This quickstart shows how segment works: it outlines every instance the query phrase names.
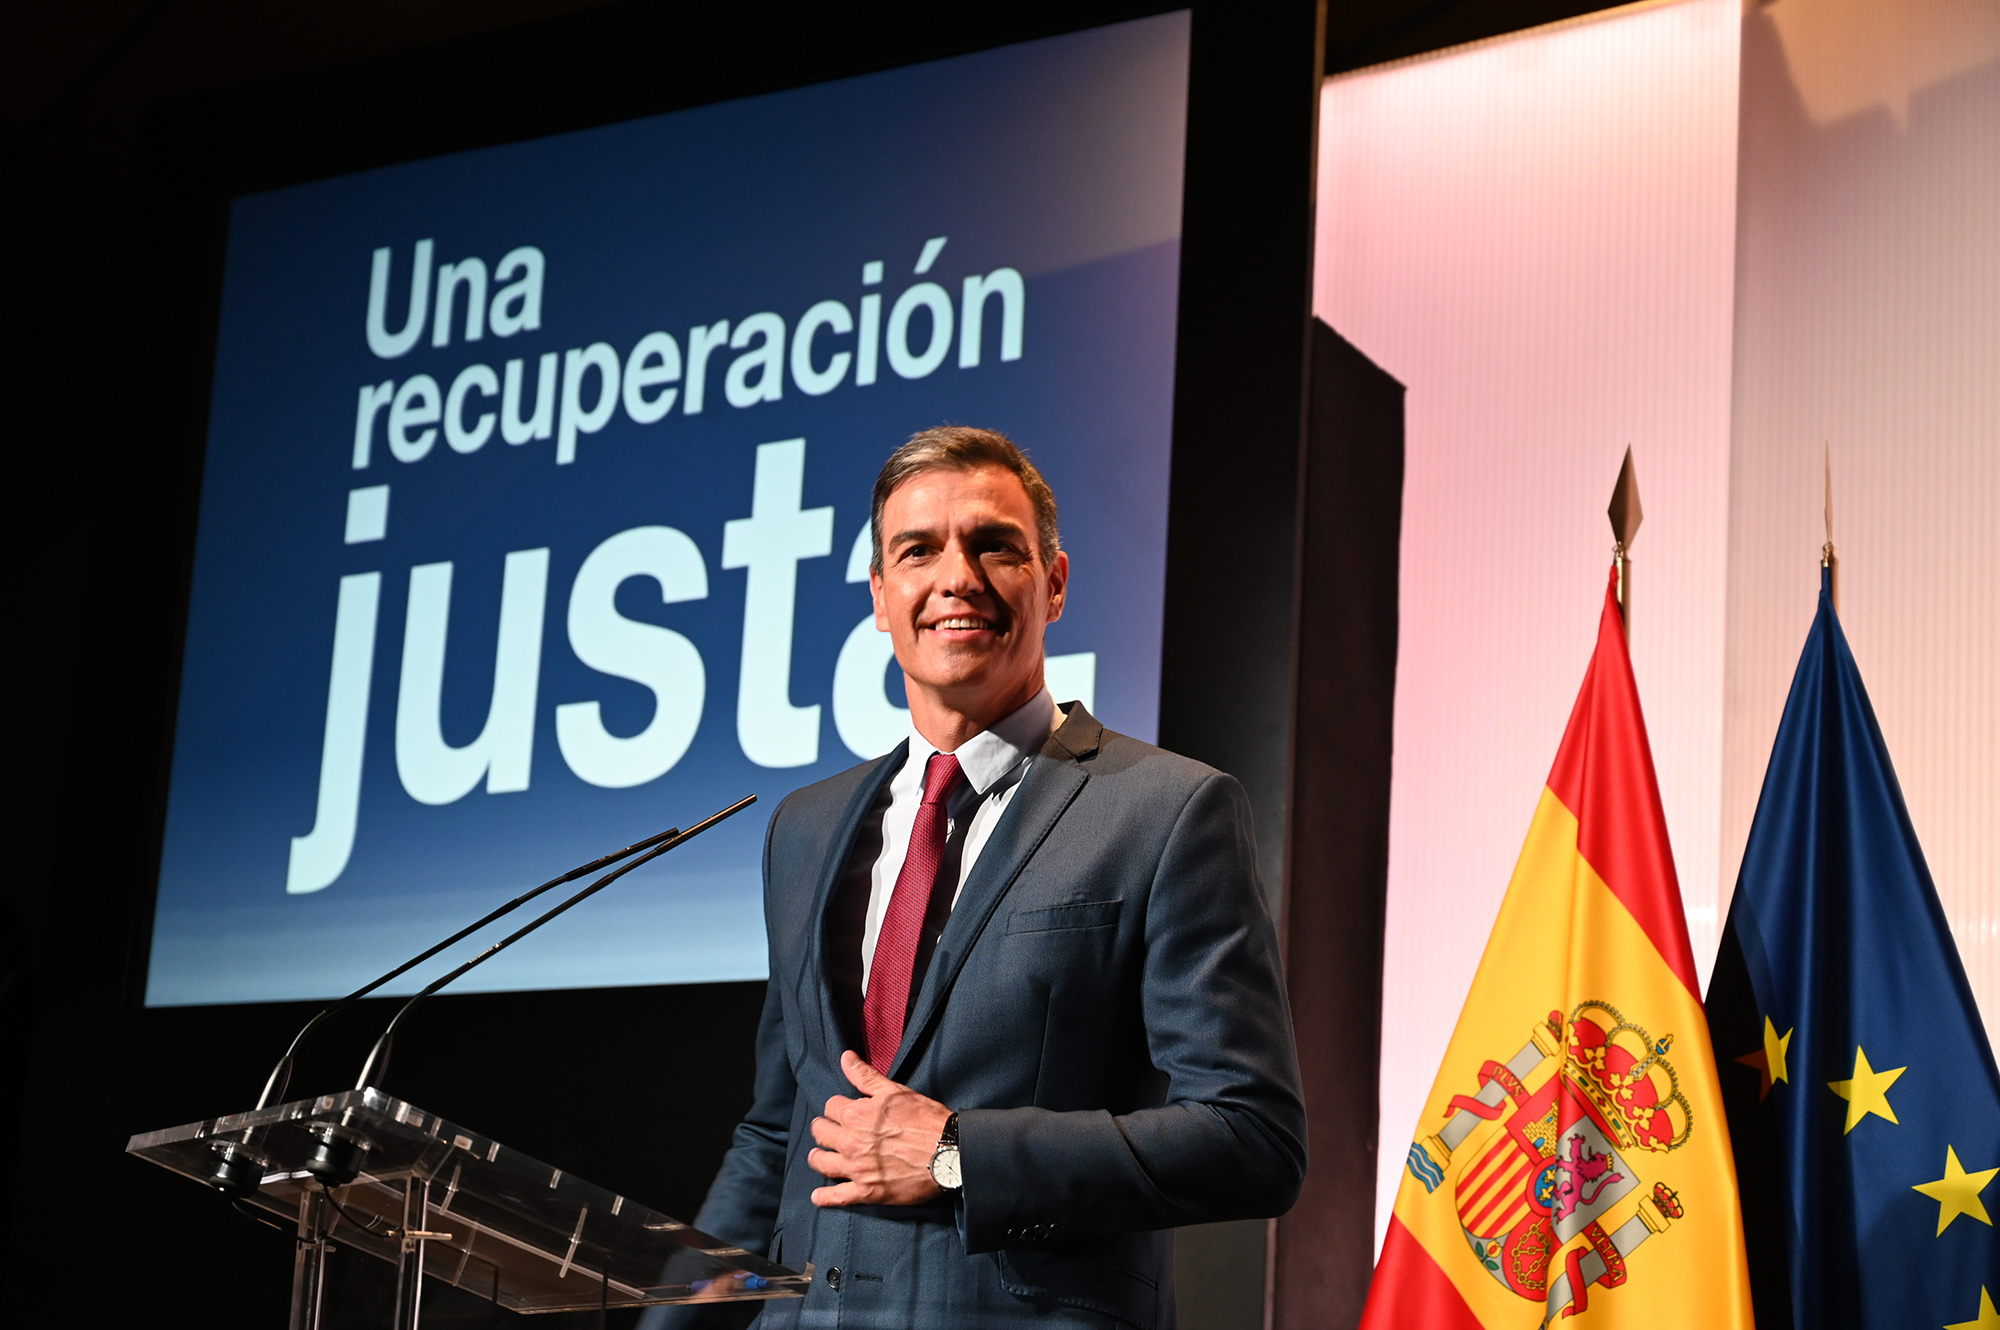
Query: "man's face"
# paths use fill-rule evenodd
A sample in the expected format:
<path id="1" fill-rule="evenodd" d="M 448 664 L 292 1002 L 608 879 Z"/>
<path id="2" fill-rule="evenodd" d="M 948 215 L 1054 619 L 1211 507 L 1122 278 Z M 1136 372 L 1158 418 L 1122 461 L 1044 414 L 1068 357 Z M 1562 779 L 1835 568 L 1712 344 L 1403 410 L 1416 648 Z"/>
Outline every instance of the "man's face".
<path id="1" fill-rule="evenodd" d="M 1028 701 L 1041 686 L 1044 628 L 1062 615 L 1068 556 L 1059 553 L 1046 565 L 1039 558 L 1035 511 L 1020 480 L 1002 467 L 939 469 L 919 473 L 891 493 L 882 518 L 883 568 L 871 578 L 877 628 L 888 631 L 912 693 L 920 690 L 952 710 L 988 726 Z"/>

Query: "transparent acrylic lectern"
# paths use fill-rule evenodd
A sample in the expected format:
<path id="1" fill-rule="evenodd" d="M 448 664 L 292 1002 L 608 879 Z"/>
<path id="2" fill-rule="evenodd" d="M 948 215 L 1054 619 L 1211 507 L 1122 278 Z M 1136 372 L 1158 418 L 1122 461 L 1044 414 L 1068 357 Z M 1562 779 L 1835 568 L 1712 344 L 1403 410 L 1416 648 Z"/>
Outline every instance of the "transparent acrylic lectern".
<path id="1" fill-rule="evenodd" d="M 395 1329 L 416 1330 L 421 1310 L 422 1274 L 522 1313 L 589 1310 L 657 1304 L 803 1296 L 812 1274 L 786 1269 L 369 1087 L 134 1136 L 127 1151 L 205 1184 L 213 1182 L 221 1160 L 261 1170 L 261 1185 L 241 1199 L 298 1226 L 290 1330 L 318 1330 L 330 1243 L 344 1245 L 396 1265 Z M 321 1181 L 328 1174 L 353 1180 L 328 1188 Z"/>

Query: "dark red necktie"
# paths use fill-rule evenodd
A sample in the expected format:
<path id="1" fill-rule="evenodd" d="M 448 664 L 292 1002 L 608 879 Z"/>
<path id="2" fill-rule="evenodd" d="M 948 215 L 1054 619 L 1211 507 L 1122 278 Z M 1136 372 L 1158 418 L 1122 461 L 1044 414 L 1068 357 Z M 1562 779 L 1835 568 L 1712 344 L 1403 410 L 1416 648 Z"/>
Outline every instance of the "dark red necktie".
<path id="1" fill-rule="evenodd" d="M 868 1063 L 886 1074 L 902 1041 L 923 925 L 935 895 L 953 888 L 941 879 L 948 822 L 946 804 L 965 779 L 956 756 L 937 752 L 928 759 L 921 802 L 912 827 L 908 848 L 877 938 L 863 1004 Z"/>

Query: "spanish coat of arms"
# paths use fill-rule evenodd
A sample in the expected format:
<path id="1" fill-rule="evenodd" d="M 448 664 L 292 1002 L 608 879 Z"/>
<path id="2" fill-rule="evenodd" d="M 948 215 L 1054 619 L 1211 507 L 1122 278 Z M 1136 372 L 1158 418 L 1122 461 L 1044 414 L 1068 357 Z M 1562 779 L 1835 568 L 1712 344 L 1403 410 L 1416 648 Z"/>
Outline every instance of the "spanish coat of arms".
<path id="1" fill-rule="evenodd" d="M 1659 1181 L 1630 1208 L 1619 1204 L 1646 1185 L 1638 1164 L 1683 1146 L 1694 1131 L 1693 1117 L 1670 1062 L 1671 1034 L 1656 1041 L 1604 1001 L 1580 1003 L 1567 1019 L 1554 1011 L 1510 1060 L 1484 1062 L 1475 1094 L 1452 1096 L 1444 1129 L 1411 1145 L 1407 1170 L 1432 1193 L 1451 1176 L 1458 1223 L 1478 1263 L 1507 1290 L 1544 1306 L 1544 1326 L 1586 1309 L 1591 1284 L 1613 1289 L 1625 1282 L 1630 1254 L 1684 1213 L 1676 1193 Z M 1622 1223 L 1610 1225 L 1614 1210 L 1633 1209 Z"/>

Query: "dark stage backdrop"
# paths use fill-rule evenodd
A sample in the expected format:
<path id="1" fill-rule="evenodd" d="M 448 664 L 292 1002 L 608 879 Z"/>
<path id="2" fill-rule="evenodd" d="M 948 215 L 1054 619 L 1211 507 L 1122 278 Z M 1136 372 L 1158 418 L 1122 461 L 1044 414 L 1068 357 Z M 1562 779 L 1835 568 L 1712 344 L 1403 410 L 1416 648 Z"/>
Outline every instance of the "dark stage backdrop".
<path id="1" fill-rule="evenodd" d="M 138 149 L 92 136 L 27 138 L 25 151 L 75 152 L 74 162 L 40 163 L 15 201 L 44 226 L 39 254 L 63 265 L 9 329 L 19 438 L 38 440 L 26 491 L 45 501 L 26 519 L 61 629 L 42 672 L 60 716 L 59 759 L 12 773 L 37 818 L 24 825 L 32 959 L 6 993 L 19 1138 L 5 1281 L 8 1319 L 41 1324 L 110 1304 L 176 1309 L 217 1325 L 269 1325 L 283 1315 L 292 1245 L 181 1181 L 121 1155 L 128 1134 L 243 1107 L 310 1004 L 143 1006 L 195 544 L 232 199 L 344 175 L 855 76 L 1172 11 L 1172 5 L 1051 5 L 940 15 L 928 7 L 875 6 L 774 17 L 627 3 L 180 100 L 150 113 Z M 1157 725 L 1160 742 L 1236 773 L 1251 791 L 1273 902 L 1284 879 L 1296 520 L 1306 344 L 1318 18 L 1312 3 L 1192 6 L 1162 599 L 1159 608 Z M 565 1168 L 679 1214 L 693 1211 L 749 1090 L 749 1041 L 762 986 L 739 981 L 442 997 L 399 1040 L 392 1090 Z M 1265 1225 L 1189 1231 L 1180 1241 L 1183 1323 L 1196 1328 L 1261 1324 Z M 372 1002 L 345 1018 L 305 1058 L 294 1084 L 303 1092 L 347 1084 L 387 1007 Z M 116 241 L 98 248 L 62 236 L 60 190 L 73 186 L 100 211 L 72 206 L 73 223 Z M 918 280 L 909 247 L 949 231 L 919 229 L 876 257 L 900 266 L 891 294 Z M 96 170 L 136 182 L 123 200 L 88 179 Z M 494 243 L 433 257 L 503 259 Z M 393 238 L 397 264 L 412 262 L 417 233 Z M 843 512 L 834 542 L 844 547 L 860 523 Z M 763 309 L 755 302 L 718 306 L 714 319 Z M 214 41 L 254 43 L 224 20 Z M 168 33 L 176 16 L 158 5 L 146 12 Z M 580 457 L 611 441 L 580 432 Z"/>

